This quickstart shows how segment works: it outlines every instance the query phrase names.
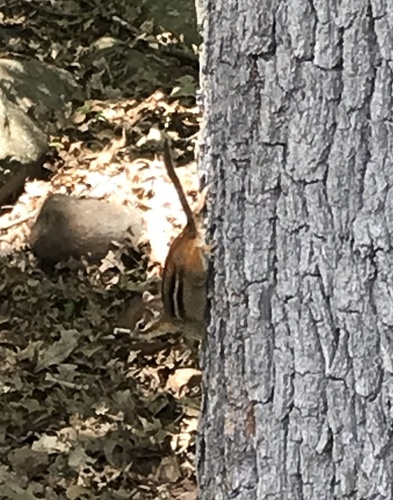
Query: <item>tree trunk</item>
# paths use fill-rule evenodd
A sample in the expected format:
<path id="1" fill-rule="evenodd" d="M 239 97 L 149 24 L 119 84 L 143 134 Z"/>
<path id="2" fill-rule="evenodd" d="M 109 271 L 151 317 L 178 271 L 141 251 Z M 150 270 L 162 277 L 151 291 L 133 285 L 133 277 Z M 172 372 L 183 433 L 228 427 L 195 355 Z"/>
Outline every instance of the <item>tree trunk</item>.
<path id="1" fill-rule="evenodd" d="M 214 249 L 212 260 L 210 324 L 204 362 L 204 396 L 199 443 L 198 474 L 201 500 L 309 499 L 393 499 L 393 261 L 392 242 L 393 214 L 392 109 L 393 11 L 386 0 L 311 1 L 307 0 L 266 0 L 262 2 L 238 0 L 205 0 L 203 18 L 204 48 L 202 74 L 204 124 L 200 148 L 200 164 L 211 185 L 209 218 Z"/>

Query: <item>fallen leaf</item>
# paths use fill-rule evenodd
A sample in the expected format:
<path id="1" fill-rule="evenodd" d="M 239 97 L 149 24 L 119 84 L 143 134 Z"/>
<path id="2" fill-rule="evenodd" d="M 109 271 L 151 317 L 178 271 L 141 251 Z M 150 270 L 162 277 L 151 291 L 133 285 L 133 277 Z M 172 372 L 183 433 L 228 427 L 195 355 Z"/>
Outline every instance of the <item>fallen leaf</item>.
<path id="1" fill-rule="evenodd" d="M 40 351 L 38 357 L 35 371 L 37 373 L 50 366 L 56 365 L 61 363 L 67 359 L 77 346 L 80 339 L 80 333 L 76 330 L 65 330 L 61 332 L 61 338 L 47 348 Z"/>

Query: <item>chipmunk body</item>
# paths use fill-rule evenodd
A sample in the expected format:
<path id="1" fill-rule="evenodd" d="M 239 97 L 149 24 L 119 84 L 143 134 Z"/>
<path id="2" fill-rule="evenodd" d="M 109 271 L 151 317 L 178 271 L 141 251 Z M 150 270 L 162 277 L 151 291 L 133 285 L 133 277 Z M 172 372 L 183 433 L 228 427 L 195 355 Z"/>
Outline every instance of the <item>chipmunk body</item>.
<path id="1" fill-rule="evenodd" d="M 187 222 L 181 233 L 175 238 L 170 247 L 164 266 L 161 290 L 163 309 L 162 314 L 156 317 L 142 298 L 135 300 L 121 316 L 118 323 L 120 328 L 127 328 L 136 333 L 143 333 L 144 338 L 153 338 L 171 332 L 182 333 L 192 349 L 204 338 L 205 332 L 206 285 L 207 279 L 207 249 L 203 236 L 197 226 L 196 220 L 187 200 L 180 182 L 174 168 L 170 151 L 169 142 L 165 139 L 164 146 L 164 163 L 169 176 L 174 185 L 187 218 Z"/>
<path id="2" fill-rule="evenodd" d="M 162 284 L 162 294 L 164 310 L 164 316 L 172 320 L 177 320 L 203 323 L 206 305 L 207 260 L 206 255 L 206 246 L 202 236 L 198 230 L 196 221 L 174 168 L 168 140 L 164 141 L 164 163 L 169 176 L 178 194 L 183 209 L 186 215 L 187 221 L 186 225 L 182 231 L 171 244 L 165 263 Z"/>

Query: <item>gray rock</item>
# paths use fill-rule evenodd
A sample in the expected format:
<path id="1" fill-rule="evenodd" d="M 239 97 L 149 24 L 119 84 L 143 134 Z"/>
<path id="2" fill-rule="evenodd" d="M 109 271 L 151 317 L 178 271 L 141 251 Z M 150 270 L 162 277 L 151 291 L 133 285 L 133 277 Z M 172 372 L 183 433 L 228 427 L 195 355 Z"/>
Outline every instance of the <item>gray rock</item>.
<path id="1" fill-rule="evenodd" d="M 31 59 L 12 59 L 0 58 L 0 87 L 11 101 L 18 105 L 20 109 L 33 115 L 42 129 L 48 132 L 47 128 L 50 124 L 50 118 L 56 116 L 57 120 L 64 120 L 66 104 L 73 99 L 83 99 L 80 89 L 70 74 L 66 71 L 42 62 Z"/>
<path id="2" fill-rule="evenodd" d="M 132 243 L 136 246 L 141 236 L 142 228 L 142 219 L 139 210 L 111 204 L 105 201 L 94 199 L 80 199 L 60 194 L 56 194 L 49 197 L 44 203 L 31 232 L 30 241 L 33 251 L 38 258 L 48 263 L 66 262 L 70 257 L 79 258 L 90 254 L 92 261 L 98 261 L 106 255 L 113 241 L 124 242 L 126 238 L 131 239 Z"/>

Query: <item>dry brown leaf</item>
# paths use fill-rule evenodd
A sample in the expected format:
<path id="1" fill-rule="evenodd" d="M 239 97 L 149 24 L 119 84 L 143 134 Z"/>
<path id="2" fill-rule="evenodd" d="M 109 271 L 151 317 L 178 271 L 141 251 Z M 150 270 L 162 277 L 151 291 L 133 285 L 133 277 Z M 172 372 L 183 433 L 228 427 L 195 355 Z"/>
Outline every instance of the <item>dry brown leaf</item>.
<path id="1" fill-rule="evenodd" d="M 50 366 L 57 365 L 65 361 L 77 346 L 80 340 L 80 332 L 74 329 L 75 330 L 65 330 L 61 332 L 61 338 L 47 348 L 42 350 L 39 352 L 35 371 L 38 372 Z"/>

